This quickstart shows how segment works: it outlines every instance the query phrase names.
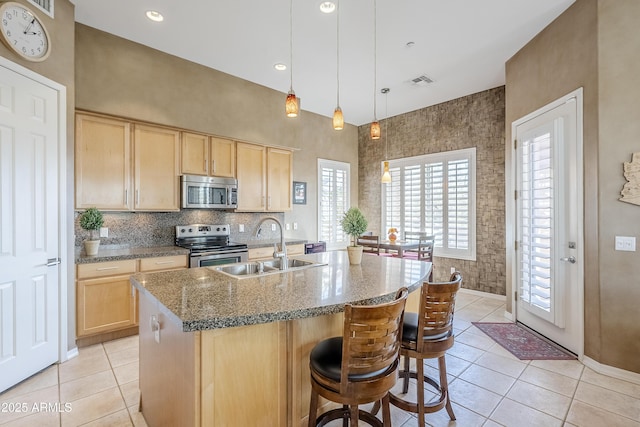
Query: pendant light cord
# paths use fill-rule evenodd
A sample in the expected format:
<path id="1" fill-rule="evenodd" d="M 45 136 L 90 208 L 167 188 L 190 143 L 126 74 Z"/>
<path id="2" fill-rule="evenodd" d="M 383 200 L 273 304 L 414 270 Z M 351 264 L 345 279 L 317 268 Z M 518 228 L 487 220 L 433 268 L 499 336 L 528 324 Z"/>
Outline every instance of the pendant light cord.
<path id="1" fill-rule="evenodd" d="M 374 95 L 373 99 L 374 109 L 374 121 L 377 121 L 376 95 L 377 85 L 377 4 L 376 0 L 374 0 L 374 59 L 374 89 L 373 93 Z"/>
<path id="2" fill-rule="evenodd" d="M 340 91 L 339 78 L 340 61 L 339 60 L 339 42 L 340 30 L 339 32 L 340 24 L 340 5 L 339 1 L 336 1 L 337 31 L 337 36 L 336 41 L 337 49 L 336 47 L 337 57 L 336 79 L 337 81 L 337 107 L 340 107 L 339 98 Z"/>
<path id="3" fill-rule="evenodd" d="M 292 28 L 293 24 L 292 15 L 293 0 L 290 0 L 290 92 L 293 91 L 293 83 L 292 85 L 293 77 L 293 58 L 292 60 L 293 54 L 293 32 Z"/>

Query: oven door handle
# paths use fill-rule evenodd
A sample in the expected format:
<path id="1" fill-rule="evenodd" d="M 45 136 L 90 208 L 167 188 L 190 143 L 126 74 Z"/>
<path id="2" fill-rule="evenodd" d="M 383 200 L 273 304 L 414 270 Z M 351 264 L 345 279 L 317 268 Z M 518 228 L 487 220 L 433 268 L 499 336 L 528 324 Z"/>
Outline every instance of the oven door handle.
<path id="1" fill-rule="evenodd" d="M 191 253 L 191 257 L 202 257 L 216 255 L 226 256 L 241 253 L 248 253 L 248 249 L 239 249 L 235 250 L 214 251 L 210 252 L 201 252 Z"/>

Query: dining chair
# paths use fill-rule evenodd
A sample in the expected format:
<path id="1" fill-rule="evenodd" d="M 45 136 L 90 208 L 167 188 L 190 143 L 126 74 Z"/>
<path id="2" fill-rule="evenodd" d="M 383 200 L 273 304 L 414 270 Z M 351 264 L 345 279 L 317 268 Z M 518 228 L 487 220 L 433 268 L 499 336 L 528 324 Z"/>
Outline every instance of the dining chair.
<path id="1" fill-rule="evenodd" d="M 389 390 L 395 386 L 398 377 L 399 353 L 402 337 L 404 309 L 409 290 L 403 286 L 397 292 L 394 300 L 384 304 L 354 306 L 350 304 L 345 304 L 343 335 L 321 341 L 310 352 L 311 392 L 308 426 L 323 426 L 332 420 L 343 419 L 343 425 L 357 426 L 359 419 L 373 426 L 391 427 L 391 422 L 389 401 L 390 397 Z M 383 416 L 382 422 L 371 413 L 358 409 L 358 405 L 382 401 Z M 329 410 L 317 417 L 319 397 L 341 404 L 341 408 Z"/>
<path id="2" fill-rule="evenodd" d="M 435 242 L 435 236 L 427 234 L 423 232 L 405 232 L 405 239 L 408 241 L 416 241 L 417 239 L 419 245 L 417 249 L 409 249 L 404 251 L 403 257 L 411 259 L 415 259 L 421 261 L 425 261 L 433 263 L 433 254 Z M 428 280 L 433 282 L 433 266 Z"/>
<path id="3" fill-rule="evenodd" d="M 363 246 L 363 252 L 378 255 L 380 254 L 379 241 L 379 236 L 375 235 L 362 235 L 357 239 L 357 244 Z"/>
<path id="4" fill-rule="evenodd" d="M 390 393 L 390 400 L 391 404 L 401 409 L 418 414 L 418 427 L 425 427 L 424 413 L 433 413 L 445 407 L 451 420 L 456 420 L 450 400 L 446 369 L 445 354 L 454 344 L 453 324 L 456 295 L 462 284 L 462 276 L 460 272 L 454 272 L 451 276 L 449 282 L 436 283 L 424 282 L 420 291 L 420 303 L 418 313 L 406 312 L 404 316 L 402 343 L 400 353 L 403 358 L 404 366 L 398 374 L 403 381 L 402 393 Z M 439 380 L 424 374 L 424 359 L 438 358 Z M 406 399 L 408 392 L 410 378 L 417 380 L 416 397 L 410 401 Z M 437 396 L 425 402 L 425 388 L 433 390 Z M 410 371 L 410 358 L 416 359 L 416 371 Z M 372 411 L 375 416 L 381 403 L 377 402 Z"/>

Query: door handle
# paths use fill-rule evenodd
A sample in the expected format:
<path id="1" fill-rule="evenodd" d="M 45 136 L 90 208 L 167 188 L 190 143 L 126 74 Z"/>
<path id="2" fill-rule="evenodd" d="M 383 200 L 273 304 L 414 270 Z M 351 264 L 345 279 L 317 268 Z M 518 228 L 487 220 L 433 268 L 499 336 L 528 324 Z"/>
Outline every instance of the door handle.
<path id="1" fill-rule="evenodd" d="M 58 265 L 61 263 L 61 259 L 59 258 L 52 258 L 47 260 L 46 266 L 49 267 L 53 266 Z"/>
<path id="2" fill-rule="evenodd" d="M 564 257 L 560 258 L 561 261 L 570 262 L 571 264 L 575 264 L 576 262 L 576 261 L 575 257 L 571 256 L 569 257 Z"/>

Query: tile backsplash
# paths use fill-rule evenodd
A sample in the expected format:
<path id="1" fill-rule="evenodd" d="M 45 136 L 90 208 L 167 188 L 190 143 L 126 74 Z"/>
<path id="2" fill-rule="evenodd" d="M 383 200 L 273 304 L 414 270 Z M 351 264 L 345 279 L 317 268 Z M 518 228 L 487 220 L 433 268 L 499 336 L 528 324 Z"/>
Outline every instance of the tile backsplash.
<path id="1" fill-rule="evenodd" d="M 272 216 L 284 223 L 284 213 L 239 213 L 214 210 L 182 210 L 178 212 L 151 213 L 147 212 L 103 212 L 104 218 L 104 227 L 108 228 L 109 237 L 101 237 L 101 246 L 106 247 L 127 247 L 172 246 L 175 242 L 175 226 L 190 224 L 231 224 L 231 233 L 230 240 L 238 242 L 248 242 L 263 239 L 277 239 L 280 235 L 278 229 L 271 231 L 270 223 L 266 223 L 262 228 L 261 238 L 256 238 L 257 225 L 262 218 Z M 89 232 L 79 226 L 79 212 L 75 212 L 75 246 L 79 247 L 89 236 Z M 244 232 L 239 232 L 239 224 L 244 224 Z"/>

